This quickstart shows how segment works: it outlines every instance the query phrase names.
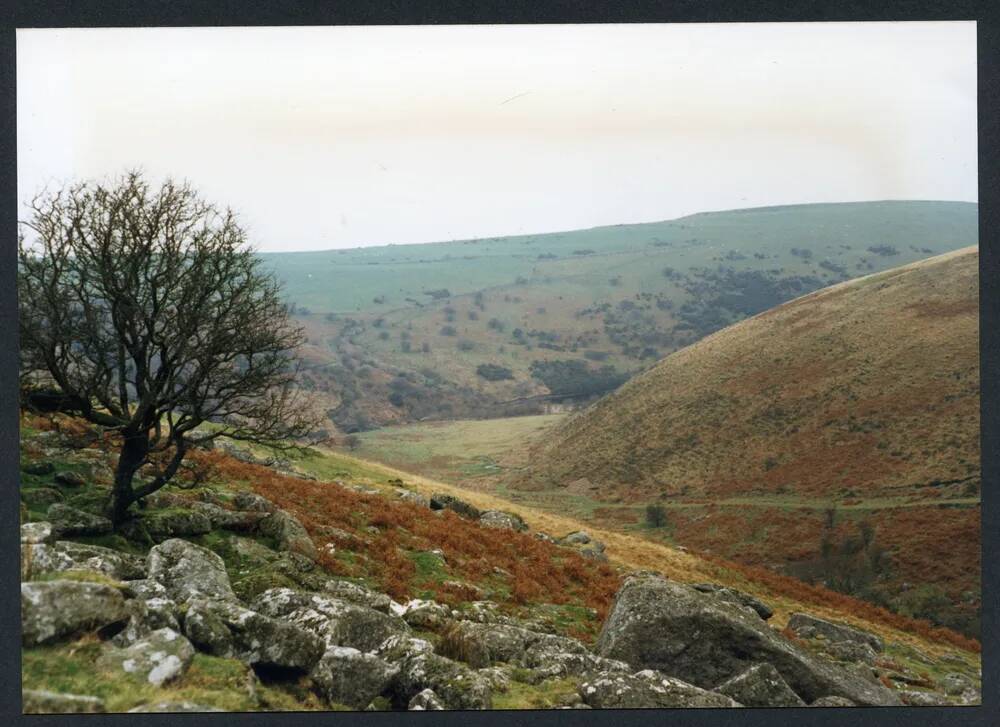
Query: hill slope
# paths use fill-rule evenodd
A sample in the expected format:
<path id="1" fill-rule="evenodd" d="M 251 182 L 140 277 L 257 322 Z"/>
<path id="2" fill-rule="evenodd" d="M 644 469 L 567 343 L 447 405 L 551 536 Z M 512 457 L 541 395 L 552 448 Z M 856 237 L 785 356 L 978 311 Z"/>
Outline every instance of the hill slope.
<path id="1" fill-rule="evenodd" d="M 428 418 L 471 418 L 540 411 L 538 403 L 512 411 L 500 403 L 553 393 L 605 391 L 623 376 L 640 371 L 662 357 L 726 326 L 804 294 L 847 279 L 977 243 L 977 204 L 945 202 L 896 201 L 805 205 L 703 213 L 669 221 L 546 234 L 308 253 L 268 254 L 263 257 L 279 277 L 310 337 L 308 386 L 325 394 L 333 421 L 342 432 Z"/>
<path id="2" fill-rule="evenodd" d="M 971 614 L 979 607 L 979 480 L 978 250 L 969 248 L 821 290 L 737 324 L 673 354 L 584 411 L 548 431 L 523 458 L 525 469 L 516 477 L 521 488 L 574 492 L 607 503 L 634 505 L 659 502 L 670 508 L 674 540 L 756 563 L 782 566 L 819 560 L 823 537 L 847 537 L 856 523 L 867 520 L 893 557 L 893 576 L 882 575 L 882 598 L 898 598 L 905 583 L 934 584 Z"/>

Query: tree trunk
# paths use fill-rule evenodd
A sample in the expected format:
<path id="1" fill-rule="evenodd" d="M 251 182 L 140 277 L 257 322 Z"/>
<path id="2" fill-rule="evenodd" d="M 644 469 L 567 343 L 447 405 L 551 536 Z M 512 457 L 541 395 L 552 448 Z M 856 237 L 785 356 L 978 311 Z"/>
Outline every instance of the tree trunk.
<path id="1" fill-rule="evenodd" d="M 109 506 L 109 516 L 116 528 L 128 518 L 128 509 L 135 500 L 132 484 L 135 474 L 144 463 L 148 452 L 148 437 L 146 433 L 126 435 L 119 454 Z"/>

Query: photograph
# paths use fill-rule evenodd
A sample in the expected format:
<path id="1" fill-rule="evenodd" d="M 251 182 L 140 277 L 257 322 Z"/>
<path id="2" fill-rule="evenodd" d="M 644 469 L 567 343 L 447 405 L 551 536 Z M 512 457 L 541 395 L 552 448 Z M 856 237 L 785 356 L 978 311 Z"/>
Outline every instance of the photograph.
<path id="1" fill-rule="evenodd" d="M 983 611 L 977 22 L 971 19 L 828 22 L 18 27 L 16 37 L 16 240 L 16 375 L 9 376 L 19 446 L 20 598 L 20 713 L 329 712 L 460 710 L 822 709 L 936 707 L 973 716 L 982 710 Z"/>

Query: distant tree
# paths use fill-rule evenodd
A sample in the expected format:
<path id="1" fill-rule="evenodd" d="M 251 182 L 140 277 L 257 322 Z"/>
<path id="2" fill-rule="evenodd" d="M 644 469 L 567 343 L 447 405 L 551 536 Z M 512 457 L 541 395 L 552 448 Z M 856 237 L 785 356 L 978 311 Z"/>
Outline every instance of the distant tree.
<path id="1" fill-rule="evenodd" d="M 360 447 L 362 443 L 360 437 L 354 434 L 349 434 L 343 438 L 343 443 L 349 450 L 354 451 Z"/>
<path id="2" fill-rule="evenodd" d="M 133 172 L 110 184 L 77 183 L 33 199 L 30 217 L 19 230 L 18 262 L 21 368 L 48 391 L 28 393 L 26 398 L 90 421 L 117 435 L 121 446 L 106 511 L 117 526 L 128 518 L 130 505 L 162 488 L 174 477 L 191 447 L 222 437 L 284 447 L 314 431 L 319 423 L 294 386 L 298 365 L 294 352 L 303 340 L 302 330 L 292 325 L 275 277 L 265 272 L 231 211 L 219 209 L 200 199 L 189 185 L 166 181 L 157 189 Z M 136 485 L 135 474 L 148 464 L 156 470 L 151 480 Z"/>
<path id="3" fill-rule="evenodd" d="M 646 506 L 645 512 L 646 522 L 649 527 L 658 528 L 665 526 L 667 520 L 666 515 L 666 510 L 664 506 L 659 504 L 650 504 Z"/>

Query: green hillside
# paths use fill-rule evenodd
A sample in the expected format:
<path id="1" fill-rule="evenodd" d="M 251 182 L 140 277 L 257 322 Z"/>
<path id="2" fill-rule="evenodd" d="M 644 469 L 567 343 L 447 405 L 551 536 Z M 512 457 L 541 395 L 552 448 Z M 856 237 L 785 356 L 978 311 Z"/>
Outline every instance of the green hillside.
<path id="1" fill-rule="evenodd" d="M 354 430 L 387 423 L 430 418 L 478 417 L 539 411 L 534 397 L 551 393 L 589 395 L 603 391 L 669 353 L 737 321 L 827 285 L 978 243 L 977 204 L 949 202 L 894 201 L 884 202 L 803 205 L 702 213 L 670 221 L 547 234 L 320 252 L 263 255 L 275 270 L 309 333 L 311 371 L 305 383 L 323 393 L 339 429 Z"/>

